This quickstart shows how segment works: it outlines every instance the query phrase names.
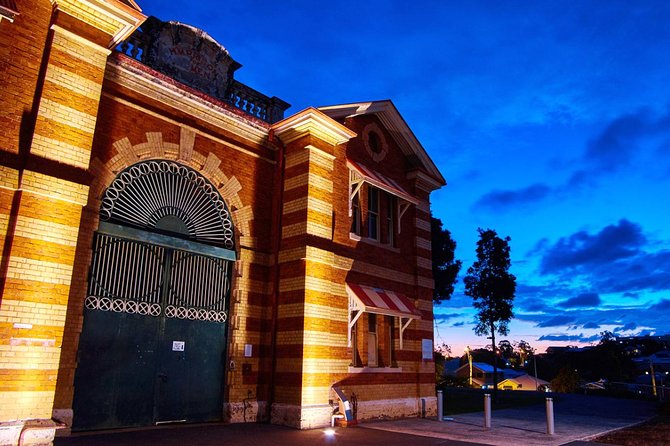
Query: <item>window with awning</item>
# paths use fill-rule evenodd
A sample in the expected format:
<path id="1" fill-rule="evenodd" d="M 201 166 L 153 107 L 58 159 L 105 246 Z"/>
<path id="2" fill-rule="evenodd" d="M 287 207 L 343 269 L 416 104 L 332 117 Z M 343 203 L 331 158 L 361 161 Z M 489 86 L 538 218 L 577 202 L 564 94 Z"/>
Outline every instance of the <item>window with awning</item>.
<path id="1" fill-rule="evenodd" d="M 419 200 L 410 194 L 394 180 L 361 164 L 347 160 L 347 165 L 349 169 L 349 215 L 351 218 L 353 211 L 352 203 L 354 203 L 364 183 L 368 183 L 370 185 L 396 197 L 397 209 L 396 216 L 398 233 L 400 233 L 401 227 L 400 223 L 402 217 L 411 204 L 419 204 Z"/>
<path id="2" fill-rule="evenodd" d="M 347 283 L 346 288 L 349 300 L 348 346 L 351 347 L 352 331 L 356 323 L 363 313 L 368 313 L 377 314 L 395 317 L 399 318 L 400 336 L 400 348 L 403 348 L 403 336 L 404 332 L 413 319 L 421 319 L 421 313 L 414 305 L 409 297 L 396 292 L 359 284 Z"/>

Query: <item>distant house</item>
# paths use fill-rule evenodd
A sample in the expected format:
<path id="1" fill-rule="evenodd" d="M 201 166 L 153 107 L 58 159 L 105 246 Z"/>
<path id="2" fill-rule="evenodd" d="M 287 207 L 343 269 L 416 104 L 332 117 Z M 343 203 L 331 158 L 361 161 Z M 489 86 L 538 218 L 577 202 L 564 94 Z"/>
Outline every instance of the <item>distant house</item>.
<path id="1" fill-rule="evenodd" d="M 525 374 L 514 377 L 509 377 L 498 383 L 498 389 L 505 390 L 512 390 L 535 391 L 542 386 L 548 386 L 550 382 Z"/>
<path id="2" fill-rule="evenodd" d="M 632 359 L 639 371 L 649 371 L 651 364 L 653 364 L 654 369 L 655 373 L 663 372 L 661 373 L 670 372 L 670 351 L 666 350 L 661 350 L 651 355 L 643 357 L 636 358 Z"/>
<path id="3" fill-rule="evenodd" d="M 446 359 L 444 362 L 444 375 L 447 376 L 456 376 L 456 372 L 460 367 L 460 358 L 454 358 L 452 359 Z"/>
<path id="4" fill-rule="evenodd" d="M 494 370 L 493 365 L 481 362 L 472 362 L 472 384 L 475 386 L 486 386 L 493 385 Z M 517 376 L 522 373 L 513 370 L 500 367 L 498 367 L 497 374 L 497 381 L 499 382 L 510 377 Z M 455 373 L 457 377 L 469 378 L 470 374 L 469 365 L 467 363 L 457 369 Z"/>

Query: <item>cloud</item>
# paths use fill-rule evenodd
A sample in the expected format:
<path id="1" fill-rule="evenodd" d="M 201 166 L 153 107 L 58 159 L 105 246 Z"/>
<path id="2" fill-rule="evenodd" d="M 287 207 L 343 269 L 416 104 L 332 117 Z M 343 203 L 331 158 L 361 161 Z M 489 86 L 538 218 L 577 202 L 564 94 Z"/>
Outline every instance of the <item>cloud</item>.
<path id="1" fill-rule="evenodd" d="M 547 320 L 539 322 L 536 326 L 539 327 L 552 327 L 568 325 L 576 320 L 575 316 L 565 315 L 558 315 L 551 318 Z"/>
<path id="2" fill-rule="evenodd" d="M 637 324 L 635 322 L 631 322 L 619 327 L 617 327 L 613 330 L 615 334 L 616 333 L 620 332 L 633 330 L 637 328 Z"/>
<path id="3" fill-rule="evenodd" d="M 595 186 L 599 178 L 604 175 L 611 174 L 633 164 L 637 160 L 643 159 L 644 154 L 652 154 L 655 163 L 662 163 L 670 145 L 670 107 L 666 114 L 655 113 L 647 108 L 619 115 L 603 126 L 602 130 L 586 143 L 582 154 L 565 165 L 576 164 L 581 167 L 567 173 L 567 180 L 553 185 L 538 183 L 517 189 L 493 190 L 481 196 L 472 206 L 472 210 L 502 211 L 548 199 L 565 198 L 587 187 Z M 555 172 L 556 161 L 553 160 L 550 169 Z M 650 160 L 644 160 L 646 167 Z"/>
<path id="4" fill-rule="evenodd" d="M 578 335 L 554 334 L 543 335 L 539 337 L 537 341 L 559 341 L 574 342 L 589 343 L 601 340 L 599 335 L 585 336 L 581 333 Z"/>
<path id="5" fill-rule="evenodd" d="M 551 274 L 574 269 L 586 265 L 598 265 L 607 264 L 621 259 L 628 258 L 640 253 L 640 248 L 647 244 L 647 238 L 643 235 L 641 226 L 622 218 L 618 224 L 606 226 L 598 233 L 594 235 L 589 234 L 585 231 L 578 232 L 570 236 L 559 239 L 554 246 L 547 249 L 542 258 L 540 272 L 542 274 Z"/>
<path id="6" fill-rule="evenodd" d="M 460 327 L 465 325 L 465 323 L 466 322 L 463 321 L 459 322 L 452 324 L 452 327 Z"/>
<path id="7" fill-rule="evenodd" d="M 649 309 L 654 312 L 659 312 L 670 311 L 670 299 L 664 299 L 662 300 L 656 304 L 652 305 Z"/>
<path id="8" fill-rule="evenodd" d="M 523 189 L 517 190 L 494 190 L 483 195 L 472 207 L 475 208 L 497 210 L 524 205 L 540 201 L 546 198 L 551 192 L 551 188 L 543 184 L 534 184 Z"/>
<path id="9" fill-rule="evenodd" d="M 435 313 L 433 317 L 437 320 L 444 321 L 455 318 L 460 317 L 464 316 L 463 315 L 459 313 Z"/>
<path id="10" fill-rule="evenodd" d="M 657 127 L 651 114 L 648 110 L 641 110 L 636 112 L 620 116 L 611 121 L 596 138 L 590 141 L 584 156 L 585 160 L 597 169 L 606 172 L 611 172 L 629 164 L 632 158 L 637 151 L 639 142 L 643 137 L 654 133 Z"/>
<path id="11" fill-rule="evenodd" d="M 670 249 L 663 249 L 653 252 L 647 252 L 652 248 L 669 245 L 666 241 L 650 241 L 639 224 L 623 219 L 616 224 L 609 225 L 595 233 L 580 231 L 569 236 L 563 237 L 553 244 L 542 239 L 529 253 L 541 257 L 539 273 L 544 276 L 553 276 L 564 284 L 579 283 L 581 288 L 587 288 L 601 294 L 611 294 L 618 293 L 629 299 L 638 299 L 639 294 L 644 291 L 664 291 L 670 288 Z M 567 307 L 572 302 L 570 299 L 562 303 Z"/>
<path id="12" fill-rule="evenodd" d="M 558 305 L 564 308 L 593 307 L 595 307 L 601 304 L 600 296 L 596 293 L 584 293 L 572 298 L 571 298 L 559 303 Z"/>
<path id="13" fill-rule="evenodd" d="M 587 329 L 599 329 L 600 327 L 600 325 L 594 322 L 586 322 L 582 327 L 582 328 Z"/>

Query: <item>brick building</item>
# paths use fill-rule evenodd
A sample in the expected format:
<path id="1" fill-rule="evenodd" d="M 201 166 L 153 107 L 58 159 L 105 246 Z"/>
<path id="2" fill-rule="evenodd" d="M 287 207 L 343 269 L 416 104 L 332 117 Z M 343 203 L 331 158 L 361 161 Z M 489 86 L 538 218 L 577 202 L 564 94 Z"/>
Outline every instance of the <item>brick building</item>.
<path id="1" fill-rule="evenodd" d="M 220 420 L 231 422 L 267 421 L 302 428 L 328 425 L 341 400 L 348 400 L 346 417 L 361 420 L 435 413 L 429 194 L 446 183 L 390 100 L 307 109 L 284 117 L 288 103 L 256 91 L 234 78 L 241 65 L 202 29 L 146 17 L 132 0 L 0 0 L 0 126 L 0 444 L 49 442 L 59 422 L 78 430 Z"/>

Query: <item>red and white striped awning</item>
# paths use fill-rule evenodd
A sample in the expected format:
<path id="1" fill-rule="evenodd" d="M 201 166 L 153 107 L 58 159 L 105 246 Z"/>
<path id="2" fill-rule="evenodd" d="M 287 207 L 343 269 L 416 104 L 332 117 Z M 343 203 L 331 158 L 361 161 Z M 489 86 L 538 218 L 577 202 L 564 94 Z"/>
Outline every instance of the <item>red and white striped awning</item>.
<path id="1" fill-rule="evenodd" d="M 418 199 L 414 197 L 402 188 L 396 181 L 353 161 L 347 159 L 347 165 L 351 171 L 357 174 L 360 178 L 360 180 L 364 181 L 376 187 L 400 198 L 415 205 L 419 203 Z"/>
<path id="2" fill-rule="evenodd" d="M 351 309 L 364 312 L 380 314 L 404 318 L 415 319 L 421 318 L 421 314 L 416 308 L 409 297 L 402 294 L 391 291 L 358 284 L 348 283 L 346 285 L 347 292 L 352 302 Z"/>

